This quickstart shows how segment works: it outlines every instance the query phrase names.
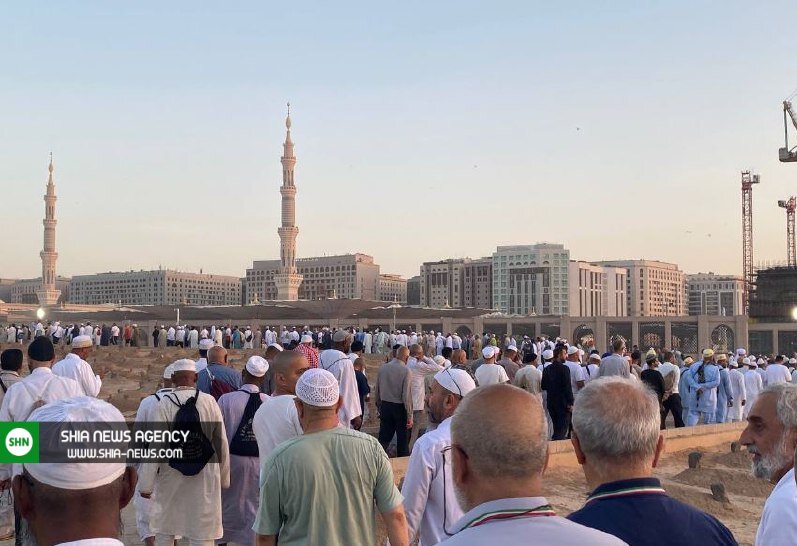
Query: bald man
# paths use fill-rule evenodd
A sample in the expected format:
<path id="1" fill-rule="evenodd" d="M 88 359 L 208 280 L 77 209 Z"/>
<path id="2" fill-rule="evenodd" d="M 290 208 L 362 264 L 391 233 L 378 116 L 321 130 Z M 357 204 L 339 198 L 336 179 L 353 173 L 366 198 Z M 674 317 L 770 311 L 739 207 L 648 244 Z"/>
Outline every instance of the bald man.
<path id="1" fill-rule="evenodd" d="M 207 358 L 208 364 L 206 368 L 198 373 L 197 387 L 203 392 L 207 394 L 212 394 L 217 400 L 221 395 L 238 390 L 241 386 L 241 375 L 228 364 L 228 355 L 227 350 L 219 346 L 214 346 L 208 352 Z M 213 386 L 215 378 L 217 385 Z"/>
<path id="2" fill-rule="evenodd" d="M 444 543 L 451 546 L 505 546 L 528 543 L 532 538 L 535 544 L 620 546 L 626 543 L 605 533 L 584 527 L 557 516 L 542 494 L 544 473 L 548 456 L 547 426 L 540 398 L 514 386 L 499 384 L 478 388 L 463 399 L 452 417 L 452 472 L 456 495 L 465 514 L 452 528 L 453 536 Z M 496 419 L 496 415 L 513 415 L 512 420 Z"/>
<path id="3" fill-rule="evenodd" d="M 294 400 L 296 385 L 301 375 L 311 367 L 307 359 L 302 353 L 295 351 L 284 351 L 277 353 L 275 358 L 271 362 L 270 370 L 275 386 L 271 397 L 264 401 L 255 414 L 253 419 L 252 426 L 258 445 L 258 450 L 261 464 L 274 449 L 280 443 L 302 434 L 302 430 Z"/>
<path id="4" fill-rule="evenodd" d="M 411 376 L 407 366 L 410 355 L 409 348 L 400 345 L 396 352 L 396 357 L 379 368 L 375 388 L 375 402 L 380 418 L 379 442 L 386 451 L 395 433 L 397 440 L 397 456 L 404 457 L 409 455 L 408 438 L 408 430 L 412 429 L 413 424 L 412 415 L 412 407 Z"/>

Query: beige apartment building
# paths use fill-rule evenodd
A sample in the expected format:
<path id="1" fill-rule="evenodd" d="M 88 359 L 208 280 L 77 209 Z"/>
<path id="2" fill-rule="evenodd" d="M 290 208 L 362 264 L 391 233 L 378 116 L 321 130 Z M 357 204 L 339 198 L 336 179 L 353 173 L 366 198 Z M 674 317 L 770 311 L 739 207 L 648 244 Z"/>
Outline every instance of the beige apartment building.
<path id="1" fill-rule="evenodd" d="M 241 279 L 237 277 L 210 274 L 181 272 L 172 270 L 153 270 L 146 271 L 110 272 L 91 275 L 81 275 L 73 277 L 69 285 L 69 301 L 74 304 L 97 305 L 108 303 L 126 305 L 241 305 Z"/>
<path id="2" fill-rule="evenodd" d="M 686 290 L 685 275 L 676 264 L 652 260 L 620 260 L 618 261 L 604 261 L 596 262 L 597 265 L 625 268 L 627 272 L 627 281 L 626 288 L 629 316 L 687 316 Z"/>
<path id="3" fill-rule="evenodd" d="M 424 306 L 441 308 L 447 306 L 455 308 L 475 307 L 488 309 L 492 307 L 492 257 L 477 259 L 464 258 L 460 259 L 449 259 L 433 262 L 426 262 L 421 265 L 419 278 L 420 282 L 420 305 Z"/>
<path id="4" fill-rule="evenodd" d="M 582 261 L 571 260 L 569 264 L 569 312 L 571 317 L 621 317 L 628 316 L 627 299 L 627 269 L 620 267 L 604 266 Z"/>
<path id="5" fill-rule="evenodd" d="M 688 309 L 689 315 L 731 316 L 744 313 L 743 308 L 744 281 L 741 276 L 723 275 L 718 275 L 710 272 L 706 274 L 702 273 L 686 275 Z"/>
<path id="6" fill-rule="evenodd" d="M 379 274 L 379 301 L 392 302 L 403 304 L 407 303 L 408 280 L 399 275 L 393 274 Z"/>

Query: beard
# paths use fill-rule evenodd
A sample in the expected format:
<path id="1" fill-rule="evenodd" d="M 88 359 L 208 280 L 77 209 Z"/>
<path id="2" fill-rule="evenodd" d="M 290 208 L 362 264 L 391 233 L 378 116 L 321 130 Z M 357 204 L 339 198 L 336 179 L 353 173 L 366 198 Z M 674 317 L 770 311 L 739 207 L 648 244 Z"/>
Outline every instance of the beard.
<path id="1" fill-rule="evenodd" d="M 23 518 L 20 518 L 20 531 L 21 542 L 23 546 L 38 546 L 38 543 L 29 524 L 27 520 Z"/>
<path id="2" fill-rule="evenodd" d="M 771 480 L 774 475 L 784 468 L 789 467 L 793 465 L 792 454 L 788 447 L 788 439 L 785 434 L 778 443 L 773 453 L 762 456 L 755 445 L 748 446 L 748 452 L 760 456 L 759 460 L 753 460 L 751 464 L 751 471 L 755 477 L 763 479 Z"/>

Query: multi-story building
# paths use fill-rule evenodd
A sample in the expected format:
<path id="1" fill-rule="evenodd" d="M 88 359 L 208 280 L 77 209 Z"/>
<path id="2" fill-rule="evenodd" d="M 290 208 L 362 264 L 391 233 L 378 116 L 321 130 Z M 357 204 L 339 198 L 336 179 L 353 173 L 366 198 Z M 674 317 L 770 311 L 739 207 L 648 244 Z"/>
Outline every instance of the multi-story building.
<path id="1" fill-rule="evenodd" d="M 421 305 L 421 277 L 418 275 L 407 280 L 407 305 Z"/>
<path id="2" fill-rule="evenodd" d="M 597 265 L 619 267 L 625 268 L 627 272 L 627 286 L 626 291 L 628 303 L 628 313 L 632 316 L 682 316 L 687 315 L 685 275 L 676 264 L 652 260 L 618 260 L 596 262 Z"/>
<path id="3" fill-rule="evenodd" d="M 723 275 L 718 275 L 711 272 L 707 274 L 702 273 L 686 275 L 688 310 L 689 315 L 700 315 L 731 316 L 743 313 L 744 280 L 741 276 Z"/>
<path id="4" fill-rule="evenodd" d="M 379 274 L 379 301 L 394 302 L 403 304 L 407 304 L 407 280 L 399 275 L 391 274 Z"/>
<path id="5" fill-rule="evenodd" d="M 543 243 L 531 245 L 499 246 L 492 256 L 492 290 L 493 308 L 504 313 L 523 315 L 552 315 L 561 316 L 569 314 L 569 251 L 563 245 Z"/>
<path id="6" fill-rule="evenodd" d="M 488 257 L 473 260 L 469 258 L 457 259 L 451 259 L 423 263 L 420 270 L 420 305 L 434 307 L 443 307 L 448 306 L 456 308 L 474 307 L 487 309 L 492 307 L 492 258 Z"/>
<path id="7" fill-rule="evenodd" d="M 581 261 L 570 260 L 569 265 L 569 315 L 575 317 L 619 317 L 628 315 L 626 290 L 627 280 L 627 273 L 625 268 L 602 266 Z"/>
<path id="8" fill-rule="evenodd" d="M 11 291 L 10 300 L 5 300 L 10 303 L 29 304 L 37 304 L 40 302 L 36 291 L 41 291 L 42 287 L 42 277 L 32 279 L 26 279 L 18 280 L 11 285 Z M 59 297 L 57 301 L 58 304 L 71 301 L 69 293 L 70 279 L 69 277 L 56 276 L 55 283 L 55 288 L 60 291 Z"/>
<path id="9" fill-rule="evenodd" d="M 11 301 L 13 286 L 17 281 L 17 279 L 10 279 L 0 278 L 0 301 L 4 301 L 10 303 Z"/>
<path id="10" fill-rule="evenodd" d="M 313 300 L 331 298 L 377 300 L 379 296 L 379 267 L 369 255 L 357 253 L 346 255 L 297 259 L 295 263 L 298 274 L 303 276 L 298 292 L 298 299 L 303 300 Z M 278 293 L 273 277 L 280 271 L 281 264 L 280 260 L 254 261 L 252 268 L 247 269 L 244 283 L 245 303 L 276 300 Z"/>
<path id="11" fill-rule="evenodd" d="M 241 281 L 238 277 L 198 273 L 189 273 L 170 270 L 112 272 L 89 275 L 74 276 L 69 286 L 69 298 L 71 303 L 92 305 L 109 303 L 127 305 L 241 305 Z"/>

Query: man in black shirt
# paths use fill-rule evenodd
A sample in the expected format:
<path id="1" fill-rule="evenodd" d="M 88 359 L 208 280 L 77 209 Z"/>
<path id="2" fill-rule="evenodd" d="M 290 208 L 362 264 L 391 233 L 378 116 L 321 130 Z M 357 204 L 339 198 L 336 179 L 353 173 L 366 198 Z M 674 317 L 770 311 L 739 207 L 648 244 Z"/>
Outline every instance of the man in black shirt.
<path id="1" fill-rule="evenodd" d="M 646 361 L 648 368 L 641 372 L 641 380 L 656 394 L 660 407 L 660 414 L 665 389 L 663 377 L 657 369 L 659 364 L 656 353 L 651 349 L 646 355 Z M 665 428 L 664 420 L 662 413 L 661 429 Z"/>
<path id="2" fill-rule="evenodd" d="M 569 369 L 564 363 L 567 348 L 561 344 L 554 349 L 553 362 L 544 368 L 542 378 L 541 387 L 547 394 L 547 408 L 553 424 L 553 440 L 559 440 L 566 439 L 568 431 L 571 411 L 574 401 Z"/>

